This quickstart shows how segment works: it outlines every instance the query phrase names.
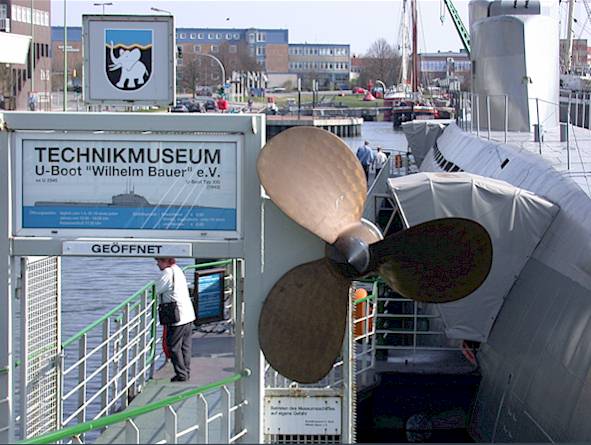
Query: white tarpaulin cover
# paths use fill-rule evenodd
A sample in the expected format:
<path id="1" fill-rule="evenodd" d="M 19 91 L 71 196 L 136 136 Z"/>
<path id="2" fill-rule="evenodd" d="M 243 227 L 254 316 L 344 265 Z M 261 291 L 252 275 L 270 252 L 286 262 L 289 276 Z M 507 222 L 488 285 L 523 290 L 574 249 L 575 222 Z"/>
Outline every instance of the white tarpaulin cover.
<path id="1" fill-rule="evenodd" d="M 9 64 L 25 64 L 27 61 L 27 56 L 31 39 L 31 37 L 12 33 L 0 32 L 0 63 Z"/>
<path id="2" fill-rule="evenodd" d="M 390 189 L 406 223 L 411 226 L 434 219 L 446 217 L 464 217 L 478 222 L 486 228 L 492 238 L 493 248 L 493 261 L 490 273 L 481 287 L 464 299 L 449 303 L 438 305 L 448 338 L 485 342 L 506 296 L 529 257 L 559 210 L 558 206 L 525 190 L 513 186 L 505 182 L 467 173 L 453 173 L 420 173 L 389 180 Z"/>

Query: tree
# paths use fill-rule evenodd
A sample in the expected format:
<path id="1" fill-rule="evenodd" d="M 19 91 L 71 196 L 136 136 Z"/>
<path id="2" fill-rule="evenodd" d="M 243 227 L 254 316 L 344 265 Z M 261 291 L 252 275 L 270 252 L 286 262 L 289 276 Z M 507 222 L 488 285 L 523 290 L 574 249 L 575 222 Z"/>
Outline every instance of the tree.
<path id="1" fill-rule="evenodd" d="M 401 62 L 401 58 L 398 52 L 384 38 L 380 38 L 373 43 L 364 56 L 364 66 L 360 73 L 359 83 L 365 85 L 370 81 L 381 80 L 387 85 L 393 85 L 398 83 L 398 80 Z"/>
<path id="2" fill-rule="evenodd" d="M 183 58 L 183 64 L 177 67 L 177 83 L 181 90 L 189 92 L 194 97 L 196 96 L 196 92 L 199 79 L 202 78 L 201 62 L 198 58 L 196 54 L 186 54 Z"/>

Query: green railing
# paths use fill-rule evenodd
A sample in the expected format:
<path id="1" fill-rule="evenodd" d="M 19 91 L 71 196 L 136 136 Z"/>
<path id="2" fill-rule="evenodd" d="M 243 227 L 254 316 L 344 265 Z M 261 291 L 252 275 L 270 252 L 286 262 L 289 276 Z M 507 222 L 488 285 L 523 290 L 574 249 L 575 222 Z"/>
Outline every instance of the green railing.
<path id="1" fill-rule="evenodd" d="M 61 427 L 69 426 L 74 420 L 81 424 L 91 417 L 98 419 L 115 410 L 127 408 L 128 399 L 133 397 L 153 375 L 157 355 L 158 333 L 157 298 L 154 281 L 150 281 L 136 292 L 99 318 L 61 343 L 60 364 L 61 393 L 60 397 Z M 183 267 L 183 271 L 204 269 L 232 264 L 233 260 L 220 260 Z M 87 388 L 92 388 L 92 392 L 87 393 Z"/>
<path id="2" fill-rule="evenodd" d="M 82 423 L 33 438 L 19 441 L 20 444 L 44 444 L 55 443 L 69 438 L 76 437 L 94 430 L 100 429 L 130 420 L 141 415 L 172 406 L 177 403 L 210 391 L 221 388 L 250 375 L 250 370 L 246 369 L 241 372 L 216 382 L 187 391 L 180 394 L 168 397 L 159 401 L 111 415 L 99 418 L 95 420 Z"/>

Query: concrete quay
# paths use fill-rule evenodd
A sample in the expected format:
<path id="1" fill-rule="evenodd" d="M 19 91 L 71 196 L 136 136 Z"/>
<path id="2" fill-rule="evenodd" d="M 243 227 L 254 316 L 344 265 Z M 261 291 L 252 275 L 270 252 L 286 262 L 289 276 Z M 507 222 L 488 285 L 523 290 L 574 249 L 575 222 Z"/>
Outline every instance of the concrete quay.
<path id="1" fill-rule="evenodd" d="M 362 118 L 345 117 L 335 118 L 323 118 L 308 116 L 284 116 L 268 115 L 266 119 L 267 140 L 288 128 L 299 126 L 313 126 L 327 130 L 340 137 L 353 137 L 361 135 L 361 130 L 363 122 Z"/>

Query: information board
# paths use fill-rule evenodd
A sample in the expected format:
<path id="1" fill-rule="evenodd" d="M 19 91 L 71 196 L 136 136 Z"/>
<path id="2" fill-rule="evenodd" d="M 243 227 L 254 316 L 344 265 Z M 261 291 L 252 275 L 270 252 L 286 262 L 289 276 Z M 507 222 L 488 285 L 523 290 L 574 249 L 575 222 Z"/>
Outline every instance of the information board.
<path id="1" fill-rule="evenodd" d="M 18 195 L 22 206 L 18 216 L 18 227 L 26 234 L 37 234 L 44 229 L 64 231 L 103 230 L 125 236 L 127 232 L 136 237 L 142 234 L 152 236 L 155 230 L 166 234 L 167 238 L 171 232 L 190 233 L 191 240 L 199 236 L 239 237 L 238 166 L 240 159 L 239 140 L 230 136 L 191 138 L 140 135 L 128 137 L 87 134 L 79 139 L 62 139 L 19 136 L 20 148 L 17 152 L 21 167 Z"/>
<path id="2" fill-rule="evenodd" d="M 223 320 L 224 318 L 224 303 L 225 275 L 226 271 L 224 268 L 195 271 L 195 285 L 193 298 L 196 318 L 195 323 L 196 325 Z"/>
<path id="3" fill-rule="evenodd" d="M 264 411 L 264 428 L 266 434 L 299 435 L 341 435 L 341 397 L 307 396 L 265 396 Z"/>

